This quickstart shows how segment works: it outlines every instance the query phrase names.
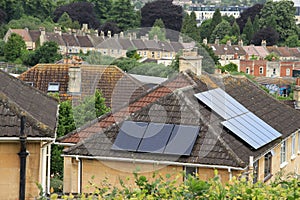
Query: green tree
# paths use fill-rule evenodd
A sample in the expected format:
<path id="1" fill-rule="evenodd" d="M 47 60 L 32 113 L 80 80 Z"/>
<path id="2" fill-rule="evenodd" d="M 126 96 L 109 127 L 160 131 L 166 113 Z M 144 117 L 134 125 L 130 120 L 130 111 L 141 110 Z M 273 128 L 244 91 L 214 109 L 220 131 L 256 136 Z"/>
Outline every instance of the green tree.
<path id="1" fill-rule="evenodd" d="M 196 16 L 195 12 L 192 12 L 190 15 L 186 14 L 184 18 L 181 31 L 184 40 L 185 38 L 185 36 L 187 36 L 195 41 L 200 42 L 200 32 L 198 27 L 197 26 Z"/>
<path id="2" fill-rule="evenodd" d="M 166 39 L 166 34 L 163 21 L 160 19 L 156 19 L 156 20 L 153 26 L 149 32 L 149 39 L 154 39 L 155 34 L 156 35 L 158 39 L 158 40 L 163 41 L 167 40 Z"/>
<path id="3" fill-rule="evenodd" d="M 216 26 L 222 22 L 222 17 L 220 11 L 220 10 L 221 9 L 217 8 L 214 13 L 212 19 L 211 23 L 210 24 L 209 35 L 211 35 L 216 27 Z M 210 40 L 212 39 L 210 38 L 209 38 Z"/>
<path id="4" fill-rule="evenodd" d="M 259 23 L 259 19 L 258 15 L 256 15 L 253 21 L 253 32 L 255 33 L 259 31 L 260 30 Z"/>
<path id="5" fill-rule="evenodd" d="M 58 23 L 64 28 L 70 28 L 72 27 L 72 23 L 73 23 L 71 18 L 69 16 L 67 12 L 64 12 L 58 20 L 57 23 Z"/>
<path id="6" fill-rule="evenodd" d="M 2 40 L 0 40 L 0 56 L 4 56 L 4 50 L 5 42 Z"/>
<path id="7" fill-rule="evenodd" d="M 72 105 L 71 101 L 67 100 L 69 101 L 64 101 L 60 103 L 59 110 L 58 122 L 57 131 L 57 138 L 61 137 L 74 130 L 76 129 L 75 124 L 73 116 Z M 58 176 L 61 180 L 63 176 L 63 157 L 61 157 L 62 149 L 63 151 L 63 146 L 53 145 L 52 144 L 51 153 L 51 174 Z"/>
<path id="8" fill-rule="evenodd" d="M 93 3 L 94 7 L 95 13 L 97 16 L 97 18 L 100 22 L 100 24 L 103 24 L 107 22 L 110 14 L 110 11 L 112 7 L 112 0 L 87 0 L 92 3 Z"/>
<path id="9" fill-rule="evenodd" d="M 24 12 L 26 15 L 30 15 L 36 17 L 40 19 L 44 19 L 52 15 L 53 12 L 55 7 L 55 1 L 49 0 L 25 0 L 27 1 L 23 1 L 23 6 Z"/>
<path id="10" fill-rule="evenodd" d="M 198 45 L 200 44 L 197 44 L 198 50 L 198 55 L 202 56 L 202 65 L 203 71 L 210 73 L 214 73 L 215 69 L 215 66 L 220 64 L 218 60 L 220 59 L 215 55 L 215 54 L 211 47 L 208 46 L 204 44 Z"/>
<path id="11" fill-rule="evenodd" d="M 249 44 L 250 44 L 251 41 L 253 37 L 254 32 L 253 31 L 253 26 L 251 20 L 251 18 L 249 17 L 246 24 L 245 25 L 244 30 L 243 28 L 243 33 L 245 36 L 246 41 L 243 42 L 245 42 Z"/>
<path id="12" fill-rule="evenodd" d="M 130 0 L 115 0 L 114 2 L 113 0 L 112 10 L 111 8 L 110 16 L 109 20 L 110 20 L 117 23 L 118 27 L 122 30 L 125 31 L 135 27 L 137 23 L 136 20 L 138 19 L 137 14 L 134 10 L 134 8 Z"/>
<path id="13" fill-rule="evenodd" d="M 234 21 L 233 25 L 232 23 L 231 34 L 232 36 L 236 36 L 238 38 L 240 35 L 240 29 L 236 21 Z"/>
<path id="14" fill-rule="evenodd" d="M 25 42 L 21 36 L 16 34 L 17 33 L 12 33 L 8 40 L 4 46 L 4 53 L 5 59 L 9 61 L 14 62 L 16 59 L 21 57 L 21 54 L 23 50 L 26 50 L 26 46 Z"/>
<path id="15" fill-rule="evenodd" d="M 50 42 L 46 42 L 40 47 L 35 51 L 35 58 L 38 63 L 52 63 L 61 59 L 63 57 L 58 52 L 59 47 L 58 47 L 57 43 L 56 43 L 52 41 L 48 41 Z"/>
<path id="16" fill-rule="evenodd" d="M 284 1 L 274 1 L 268 0 L 261 11 L 260 23 L 260 27 L 263 28 L 270 27 L 270 26 L 276 30 L 279 34 L 279 42 L 283 42 L 290 36 L 298 33 L 298 28 L 295 22 L 295 9 L 293 1 L 288 0 Z"/>
<path id="17" fill-rule="evenodd" d="M 209 41 L 211 33 L 210 32 L 211 23 L 212 19 L 208 19 L 204 21 L 203 21 L 199 29 L 201 30 L 199 30 L 200 32 L 200 36 L 202 40 L 206 38 Z"/>
<path id="18" fill-rule="evenodd" d="M 136 49 L 129 49 L 128 51 L 127 49 L 126 56 L 127 58 L 131 58 L 137 60 L 141 58 L 142 57 L 138 54 Z"/>
<path id="19" fill-rule="evenodd" d="M 217 38 L 222 39 L 227 35 L 230 35 L 231 27 L 229 23 L 230 22 L 228 22 L 224 20 L 225 21 L 223 21 L 216 26 L 212 33 L 210 38 L 210 42 L 213 43 Z"/>
<path id="20" fill-rule="evenodd" d="M 102 95 L 101 91 L 97 90 L 96 90 L 94 94 L 95 95 L 88 96 L 83 99 L 80 103 L 80 104 L 74 107 L 73 108 L 73 114 L 76 126 L 76 127 L 80 127 L 89 122 L 106 113 L 110 111 L 110 109 L 104 104 L 105 100 Z"/>
<path id="21" fill-rule="evenodd" d="M 299 47 L 300 45 L 299 38 L 298 40 L 298 35 L 294 34 L 296 35 L 292 35 L 287 38 L 285 42 L 285 44 L 289 47 Z"/>

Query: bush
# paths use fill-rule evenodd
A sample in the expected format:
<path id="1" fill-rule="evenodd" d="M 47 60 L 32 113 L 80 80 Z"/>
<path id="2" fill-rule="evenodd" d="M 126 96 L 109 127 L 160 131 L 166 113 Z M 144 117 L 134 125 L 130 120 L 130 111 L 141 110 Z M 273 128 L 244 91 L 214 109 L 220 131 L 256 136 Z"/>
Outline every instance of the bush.
<path id="1" fill-rule="evenodd" d="M 50 189 L 54 191 L 52 192 L 59 193 L 63 192 L 63 181 L 57 177 L 53 177 L 52 179 L 51 177 L 50 184 L 50 188 L 51 188 L 53 189 Z"/>

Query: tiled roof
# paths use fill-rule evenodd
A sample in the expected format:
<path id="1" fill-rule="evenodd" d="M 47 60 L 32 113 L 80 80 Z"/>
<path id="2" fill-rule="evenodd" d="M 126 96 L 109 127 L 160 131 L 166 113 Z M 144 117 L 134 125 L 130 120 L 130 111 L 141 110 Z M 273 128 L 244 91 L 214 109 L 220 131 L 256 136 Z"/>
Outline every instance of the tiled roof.
<path id="1" fill-rule="evenodd" d="M 285 85 L 293 85 L 291 84 L 295 83 L 295 79 L 291 77 L 284 77 L 280 78 L 272 77 L 254 77 L 254 80 L 260 84 L 264 85 L 268 84 Z"/>
<path id="2" fill-rule="evenodd" d="M 133 43 L 132 43 L 130 39 L 124 38 L 119 38 L 118 41 L 120 45 L 121 45 L 123 50 L 134 49 L 135 47 Z"/>
<path id="3" fill-rule="evenodd" d="M 57 33 L 46 32 L 45 35 L 45 40 L 47 41 L 51 41 L 55 42 L 60 46 L 64 46 L 66 45 L 61 35 Z"/>
<path id="4" fill-rule="evenodd" d="M 66 45 L 67 46 L 76 46 L 76 47 L 80 46 L 76 38 L 73 34 L 62 34 L 62 38 L 64 42 Z"/>
<path id="5" fill-rule="evenodd" d="M 175 51 L 176 52 L 177 52 L 184 49 L 184 47 L 181 43 L 177 42 L 171 42 L 171 44 L 173 48 Z"/>
<path id="6" fill-rule="evenodd" d="M 265 58 L 268 54 L 269 56 L 269 53 L 266 47 L 262 46 L 255 46 L 252 48 L 254 48 L 260 57 Z"/>
<path id="7" fill-rule="evenodd" d="M 143 41 L 145 45 L 147 50 L 161 50 L 159 45 L 158 44 L 155 40 L 145 40 Z"/>
<path id="8" fill-rule="evenodd" d="M 30 137 L 50 137 L 54 138 L 55 135 L 56 119 L 58 104 L 56 100 L 37 90 L 28 85 L 20 80 L 15 78 L 4 72 L 0 70 L 0 139 L 1 141 L 1 137 L 18 137 L 20 130 L 20 121 L 21 115 L 25 116 L 26 123 L 25 134 Z"/>
<path id="9" fill-rule="evenodd" d="M 145 50 L 146 48 L 146 46 L 144 42 L 142 41 L 144 40 L 138 39 L 132 39 L 132 42 L 137 49 L 141 50 Z"/>
<path id="10" fill-rule="evenodd" d="M 78 42 L 81 48 L 82 47 L 94 47 L 92 42 L 91 41 L 88 36 L 76 36 Z"/>
<path id="11" fill-rule="evenodd" d="M 32 40 L 32 39 L 27 29 L 10 29 L 12 33 L 15 33 L 21 36 L 25 42 L 31 42 Z"/>
<path id="12" fill-rule="evenodd" d="M 175 51 L 170 42 L 160 41 L 158 41 L 159 46 L 160 44 L 160 48 L 162 51 L 171 52 L 175 52 Z"/>
<path id="13" fill-rule="evenodd" d="M 33 82 L 33 86 L 40 90 L 44 92 L 48 92 L 48 84 L 51 82 L 55 82 L 60 83 L 59 90 L 60 98 L 63 100 L 68 99 L 72 99 L 76 100 L 84 98 L 85 96 L 94 94 L 95 89 L 101 90 L 106 101 L 106 105 L 110 107 L 117 107 L 135 98 L 142 93 L 145 92 L 145 89 L 141 83 L 115 66 L 86 65 L 80 65 L 81 73 L 81 91 L 80 95 L 73 96 L 68 92 L 69 74 L 69 68 L 75 65 L 71 64 L 38 64 L 27 71 L 20 75 L 20 79 L 27 82 Z"/>
<path id="14" fill-rule="evenodd" d="M 96 46 L 96 48 L 103 49 L 122 49 L 122 47 L 117 41 L 115 38 L 109 38 L 103 41 L 103 42 Z"/>
<path id="15" fill-rule="evenodd" d="M 105 40 L 101 37 L 93 35 L 88 35 L 88 37 L 92 43 L 94 47 L 98 46 L 98 45 L 104 41 Z"/>
<path id="16" fill-rule="evenodd" d="M 92 130 L 97 130 L 102 128 L 106 128 L 114 123 L 121 121 L 131 113 L 136 111 L 150 104 L 160 98 L 169 94 L 176 89 L 190 85 L 191 85 L 191 81 L 182 75 L 179 76 L 172 80 L 167 81 L 158 87 L 150 91 L 134 101 L 131 102 L 128 107 L 126 106 L 122 109 L 114 111 L 113 112 L 101 117 L 96 121 L 89 127 L 85 128 L 80 128 L 80 131 L 75 131 L 59 139 L 60 142 L 67 143 L 77 143 L 81 140 L 86 138 L 96 133 Z"/>
<path id="17" fill-rule="evenodd" d="M 299 59 L 300 57 L 300 53 L 299 48 L 290 48 L 290 51 L 293 56 Z"/>
<path id="18" fill-rule="evenodd" d="M 77 137 L 82 136 L 88 138 L 65 150 L 65 154 L 70 155 L 98 156 L 105 157 L 128 158 L 136 159 L 176 161 L 190 163 L 196 163 L 214 165 L 223 165 L 237 167 L 245 167 L 249 162 L 249 156 L 258 157 L 262 155 L 279 142 L 279 140 L 275 140 L 264 146 L 256 150 L 240 139 L 228 129 L 222 127 L 220 123 L 223 119 L 214 113 L 204 104 L 198 101 L 194 96 L 195 93 L 202 92 L 215 87 L 221 87 L 230 95 L 252 112 L 282 134 L 282 140 L 299 129 L 300 113 L 286 105 L 278 101 L 263 91 L 255 84 L 244 77 L 234 77 L 230 76 L 222 77 L 203 75 L 199 78 L 190 73 L 187 75 L 179 74 L 182 79 L 188 80 L 188 84 L 182 85 L 179 89 L 171 90 L 164 95 L 158 94 L 156 98 L 148 97 L 157 91 L 155 89 L 140 99 L 150 99 L 146 104 L 138 100 L 126 107 L 115 116 L 109 114 L 95 122 L 74 133 Z M 190 156 L 173 156 L 150 153 L 145 153 L 127 152 L 111 150 L 111 147 L 118 133 L 123 120 L 129 120 L 147 122 L 153 122 L 190 125 L 200 126 L 201 128 Z M 62 139 L 72 138 L 71 134 Z M 134 108 L 135 103 L 138 107 Z"/>

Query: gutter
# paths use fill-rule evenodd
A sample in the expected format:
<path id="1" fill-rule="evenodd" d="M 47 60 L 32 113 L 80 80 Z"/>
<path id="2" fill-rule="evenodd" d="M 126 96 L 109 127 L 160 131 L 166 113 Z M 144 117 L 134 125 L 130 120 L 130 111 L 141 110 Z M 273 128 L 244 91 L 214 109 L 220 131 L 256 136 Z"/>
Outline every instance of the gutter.
<path id="1" fill-rule="evenodd" d="M 64 154 L 61 156 L 66 157 L 80 158 L 87 159 L 95 159 L 105 161 L 118 161 L 123 162 L 142 163 L 147 164 L 166 165 L 184 166 L 193 167 L 213 168 L 232 170 L 238 170 L 242 171 L 246 169 L 244 168 L 238 167 L 226 166 L 220 165 L 222 166 L 216 165 L 199 164 L 191 163 L 186 163 L 170 161 L 166 161 L 146 160 L 141 159 L 123 158 L 110 157 L 96 156 L 90 156 L 70 155 L 64 155 Z"/>
<path id="2" fill-rule="evenodd" d="M 54 141 L 55 139 L 56 138 L 46 137 L 27 137 L 26 140 L 29 141 Z M 0 142 L 3 141 L 19 141 L 21 140 L 20 137 L 0 137 Z"/>
<path id="3" fill-rule="evenodd" d="M 57 145 L 69 147 L 76 145 L 76 143 L 64 143 L 58 142 L 54 142 L 55 145 Z"/>

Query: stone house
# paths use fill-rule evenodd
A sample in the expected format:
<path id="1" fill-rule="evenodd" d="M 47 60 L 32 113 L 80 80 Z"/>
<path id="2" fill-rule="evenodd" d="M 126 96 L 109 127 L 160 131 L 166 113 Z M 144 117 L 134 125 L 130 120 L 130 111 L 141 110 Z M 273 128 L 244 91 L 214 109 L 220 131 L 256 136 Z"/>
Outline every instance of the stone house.
<path id="1" fill-rule="evenodd" d="M 3 39 L 5 43 L 6 42 L 7 42 L 9 37 L 10 37 L 12 33 L 15 33 L 21 36 L 23 39 L 26 45 L 26 48 L 29 50 L 35 50 L 38 42 L 39 37 L 38 35 L 38 31 L 30 30 L 28 28 L 22 29 L 11 29 L 9 28 Z"/>
<path id="2" fill-rule="evenodd" d="M 93 175 L 95 183 L 100 183 L 104 178 L 108 178 L 111 184 L 118 186 L 120 178 L 129 184 L 135 184 L 131 174 L 138 168 L 138 173 L 145 175 L 150 178 L 153 172 L 157 172 L 163 176 L 167 174 L 174 176 L 182 172 L 193 174 L 197 173 L 201 179 L 206 180 L 213 177 L 215 168 L 219 171 L 219 175 L 222 181 L 226 182 L 234 176 L 253 174 L 253 182 L 260 181 L 266 182 L 274 178 L 276 173 L 283 169 L 288 172 L 293 172 L 299 174 L 300 150 L 299 135 L 299 127 L 300 113 L 286 105 L 279 102 L 260 89 L 257 85 L 244 77 L 206 75 L 196 76 L 191 72 L 183 72 L 144 94 L 128 105 L 114 112 L 109 113 L 95 120 L 91 123 L 59 139 L 60 143 L 70 146 L 64 150 L 64 192 L 71 193 L 92 192 L 91 188 L 86 188 Z M 126 177 L 131 177 L 128 181 Z M 180 180 L 184 181 L 184 177 Z"/>
<path id="3" fill-rule="evenodd" d="M 40 183 L 44 191 L 49 193 L 50 189 L 50 160 L 51 144 L 54 143 L 56 136 L 56 128 L 58 108 L 58 102 L 54 99 L 41 92 L 21 81 L 0 70 L 0 177 L 0 193 L 1 199 L 13 200 L 22 198 L 34 200 L 40 194 L 36 183 Z"/>

